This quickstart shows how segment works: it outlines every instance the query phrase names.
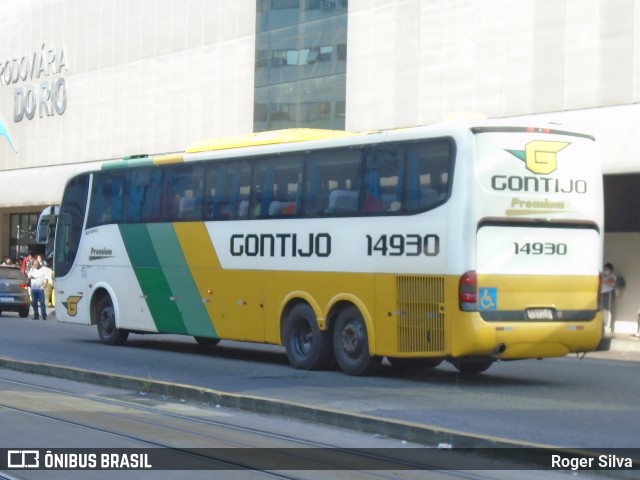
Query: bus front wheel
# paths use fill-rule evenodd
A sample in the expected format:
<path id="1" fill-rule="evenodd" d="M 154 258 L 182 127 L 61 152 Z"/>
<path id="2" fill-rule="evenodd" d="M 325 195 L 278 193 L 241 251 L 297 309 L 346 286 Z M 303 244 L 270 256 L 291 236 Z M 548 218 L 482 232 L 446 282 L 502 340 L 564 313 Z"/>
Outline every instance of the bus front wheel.
<path id="1" fill-rule="evenodd" d="M 313 310 L 307 303 L 299 303 L 292 308 L 288 315 L 283 333 L 287 357 L 291 365 L 297 369 L 311 370 L 327 368 L 333 360 L 333 351 L 329 332 L 320 330 Z"/>
<path id="2" fill-rule="evenodd" d="M 194 336 L 195 341 L 201 346 L 206 347 L 210 347 L 215 346 L 220 342 L 219 338 L 206 337 L 198 336 Z"/>
<path id="3" fill-rule="evenodd" d="M 381 357 L 371 356 L 369 352 L 367 332 L 366 326 L 363 318 L 359 310 L 354 306 L 350 306 L 343 309 L 338 315 L 336 319 L 333 335 L 333 340 L 335 356 L 337 362 L 343 372 L 349 375 L 365 375 L 373 373 L 379 366 L 381 361 Z"/>
<path id="4" fill-rule="evenodd" d="M 108 345 L 123 345 L 127 340 L 129 332 L 126 330 L 116 328 L 115 313 L 112 301 L 109 295 L 105 294 L 98 299 L 92 312 L 92 321 L 96 323 L 101 343 Z"/>

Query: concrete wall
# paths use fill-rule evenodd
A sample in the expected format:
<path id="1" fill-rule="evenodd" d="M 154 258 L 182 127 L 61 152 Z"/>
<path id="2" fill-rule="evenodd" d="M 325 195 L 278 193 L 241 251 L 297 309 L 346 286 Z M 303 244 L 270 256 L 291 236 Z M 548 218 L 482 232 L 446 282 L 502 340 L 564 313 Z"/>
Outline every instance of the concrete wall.
<path id="1" fill-rule="evenodd" d="M 636 0 L 442 0 L 417 1 L 395 0 L 355 0 L 350 3 L 348 39 L 347 130 L 379 129 L 433 123 L 454 112 L 480 112 L 491 118 L 628 104 L 640 101 L 640 2 Z"/>

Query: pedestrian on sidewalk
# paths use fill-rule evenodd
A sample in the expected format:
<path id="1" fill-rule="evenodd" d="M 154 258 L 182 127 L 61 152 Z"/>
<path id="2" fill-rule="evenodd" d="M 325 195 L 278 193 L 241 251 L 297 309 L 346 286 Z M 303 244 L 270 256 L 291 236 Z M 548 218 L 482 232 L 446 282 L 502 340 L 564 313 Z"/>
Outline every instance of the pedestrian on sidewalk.
<path id="1" fill-rule="evenodd" d="M 30 249 L 27 256 L 23 258 L 22 262 L 21 263 L 21 268 L 22 272 L 25 276 L 29 274 L 30 271 L 33 266 L 33 263 L 35 259 L 33 255 L 33 253 Z"/>
<path id="2" fill-rule="evenodd" d="M 602 294 L 604 325 L 605 332 L 614 332 L 613 309 L 613 300 L 614 300 L 617 277 L 615 273 L 613 265 L 611 263 L 607 263 L 604 267 L 603 271 Z"/>
<path id="3" fill-rule="evenodd" d="M 53 307 L 52 301 L 53 285 L 53 272 L 44 259 L 41 254 L 36 257 L 41 266 L 41 270 L 45 271 L 45 276 L 47 281 L 44 287 L 45 298 L 45 302 L 46 306 L 50 308 Z"/>
<path id="4" fill-rule="evenodd" d="M 36 258 L 33 263 L 33 266 L 29 274 L 30 285 L 31 289 L 32 305 L 34 312 L 33 320 L 39 320 L 41 314 L 43 320 L 47 320 L 47 314 L 45 300 L 45 288 L 50 279 L 46 269 L 42 269 L 39 261 Z M 40 311 L 39 313 L 38 307 L 40 307 Z"/>

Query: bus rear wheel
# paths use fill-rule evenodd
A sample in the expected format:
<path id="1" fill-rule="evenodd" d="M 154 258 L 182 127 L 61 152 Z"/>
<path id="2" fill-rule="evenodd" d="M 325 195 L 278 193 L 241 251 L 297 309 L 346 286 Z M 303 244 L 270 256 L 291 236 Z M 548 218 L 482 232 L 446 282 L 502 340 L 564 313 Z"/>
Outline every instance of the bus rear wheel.
<path id="1" fill-rule="evenodd" d="M 333 341 L 335 357 L 338 364 L 344 373 L 355 376 L 362 375 L 367 375 L 376 371 L 379 366 L 381 361 L 381 357 L 371 356 L 369 352 L 367 330 L 364 320 L 359 310 L 354 306 L 349 306 L 340 311 L 336 319 L 333 335 Z"/>
<path id="2" fill-rule="evenodd" d="M 494 359 L 488 358 L 490 359 L 476 359 L 472 360 L 460 359 L 455 359 L 451 361 L 453 365 L 460 373 L 465 374 L 477 374 L 481 373 L 485 371 L 494 363 Z"/>
<path id="3" fill-rule="evenodd" d="M 333 360 L 333 350 L 329 331 L 320 330 L 314 311 L 307 303 L 299 303 L 292 308 L 287 317 L 283 333 L 284 343 L 288 359 L 293 368 L 309 370 L 328 368 Z"/>
<path id="4" fill-rule="evenodd" d="M 92 321 L 96 324 L 101 343 L 108 345 L 123 345 L 127 340 L 129 332 L 126 330 L 116 328 L 115 313 L 112 301 L 109 295 L 105 294 L 98 299 L 92 311 Z"/>

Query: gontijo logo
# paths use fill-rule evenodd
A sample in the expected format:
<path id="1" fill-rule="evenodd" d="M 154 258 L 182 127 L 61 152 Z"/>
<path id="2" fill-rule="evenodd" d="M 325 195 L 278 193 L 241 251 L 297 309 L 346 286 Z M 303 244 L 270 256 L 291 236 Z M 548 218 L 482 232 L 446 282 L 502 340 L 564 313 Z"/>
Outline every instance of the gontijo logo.
<path id="1" fill-rule="evenodd" d="M 548 141 L 537 140 L 529 142 L 525 147 L 525 150 L 506 150 L 521 160 L 525 161 L 526 168 L 534 173 L 542 175 L 548 174 L 554 172 L 557 168 L 557 153 L 570 144 L 568 142 Z"/>
<path id="2" fill-rule="evenodd" d="M 536 175 L 507 175 L 499 174 L 491 176 L 491 187 L 494 191 L 548 193 L 565 194 L 586 194 L 588 189 L 588 183 L 586 179 L 580 178 L 569 178 L 565 175 L 557 176 L 547 176 L 558 169 L 558 161 L 557 154 L 571 143 L 568 142 L 535 140 L 526 144 L 524 150 L 518 150 L 504 149 L 525 163 L 526 169 Z M 569 174 L 572 169 L 566 170 Z"/>
<path id="3" fill-rule="evenodd" d="M 70 296 L 68 297 L 67 297 L 66 301 L 61 302 L 64 307 L 66 308 L 68 315 L 72 317 L 77 315 L 78 311 L 77 310 L 77 305 L 79 301 L 84 297 L 80 296 Z"/>

